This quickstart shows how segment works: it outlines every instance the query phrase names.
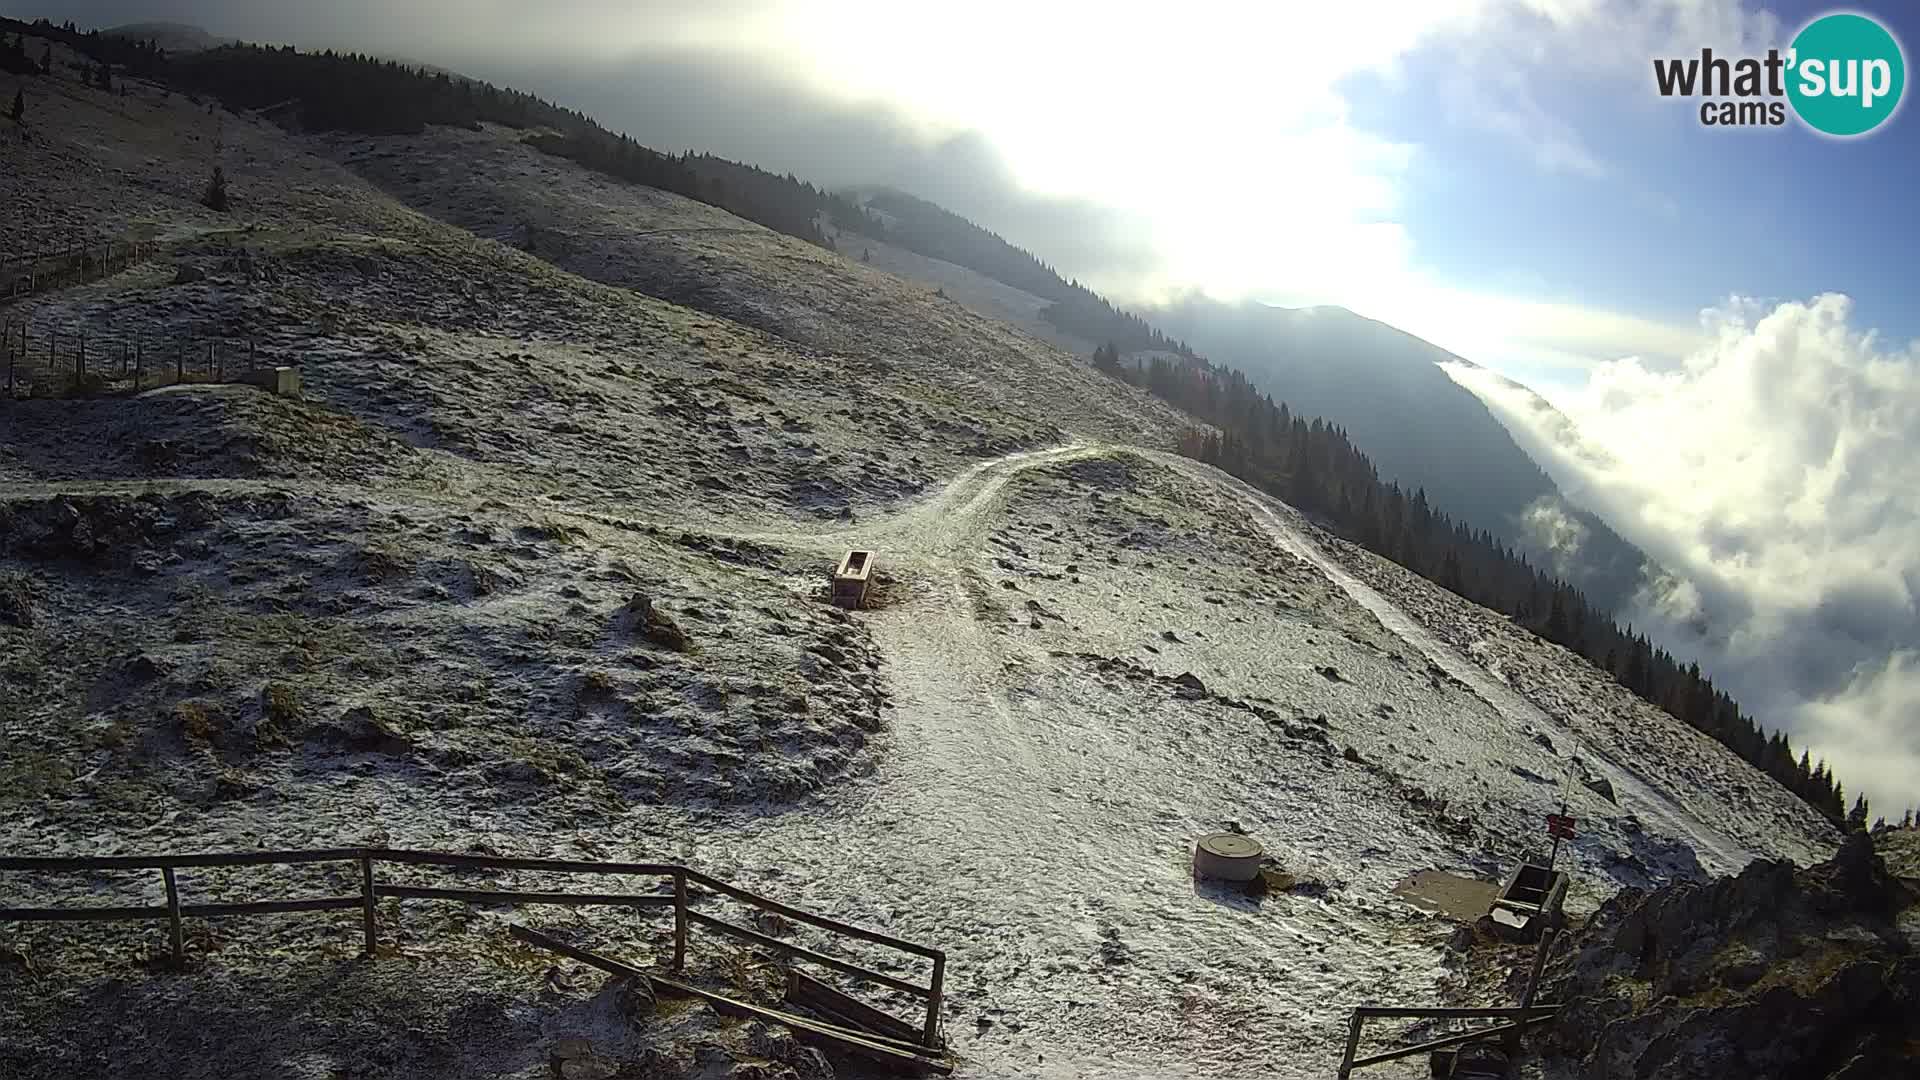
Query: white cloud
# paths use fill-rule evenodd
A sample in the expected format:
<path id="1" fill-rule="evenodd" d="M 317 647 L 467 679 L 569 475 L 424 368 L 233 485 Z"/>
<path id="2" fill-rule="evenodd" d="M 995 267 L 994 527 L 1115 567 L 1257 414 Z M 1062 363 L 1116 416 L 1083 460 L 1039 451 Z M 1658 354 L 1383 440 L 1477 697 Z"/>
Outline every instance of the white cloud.
<path id="1" fill-rule="evenodd" d="M 1450 373 L 1486 400 L 1576 501 L 1584 502 L 1673 571 L 1680 581 L 1646 594 L 1630 617 L 1678 652 L 1691 655 L 1765 724 L 1786 728 L 1886 811 L 1920 798 L 1920 556 L 1920 345 L 1897 347 L 1851 328 L 1848 298 L 1832 294 L 1770 308 L 1740 299 L 1703 314 L 1709 343 L 1676 365 L 1661 367 L 1627 359 L 1599 365 L 1582 390 L 1562 396 L 1563 417 L 1487 371 L 1458 367 Z"/>

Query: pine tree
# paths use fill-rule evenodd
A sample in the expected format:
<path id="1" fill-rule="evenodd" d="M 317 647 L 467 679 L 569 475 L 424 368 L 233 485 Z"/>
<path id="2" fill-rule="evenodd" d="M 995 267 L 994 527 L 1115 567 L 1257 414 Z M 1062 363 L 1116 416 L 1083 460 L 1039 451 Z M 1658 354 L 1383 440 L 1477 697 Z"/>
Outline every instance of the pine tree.
<path id="1" fill-rule="evenodd" d="M 225 212 L 229 206 L 227 186 L 222 167 L 216 166 L 202 200 L 203 205 L 217 212 Z"/>
<path id="2" fill-rule="evenodd" d="M 1847 816 L 1846 824 L 1848 832 L 1858 832 L 1866 829 L 1870 812 L 1868 800 L 1863 795 L 1857 797 L 1851 810 Z"/>
<path id="3" fill-rule="evenodd" d="M 25 110 L 23 91 L 17 88 L 10 111 L 11 118 L 16 125 L 22 124 Z"/>
<path id="4" fill-rule="evenodd" d="M 42 74 L 51 74 L 53 70 L 50 43 L 43 47 L 42 56 L 40 62 L 40 66 Z"/>

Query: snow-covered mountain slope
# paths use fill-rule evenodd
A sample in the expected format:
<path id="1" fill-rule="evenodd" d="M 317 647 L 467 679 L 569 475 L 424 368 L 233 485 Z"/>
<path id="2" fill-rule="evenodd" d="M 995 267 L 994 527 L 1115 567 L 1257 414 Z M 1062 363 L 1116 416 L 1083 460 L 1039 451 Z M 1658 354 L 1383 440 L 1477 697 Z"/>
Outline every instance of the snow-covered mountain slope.
<path id="1" fill-rule="evenodd" d="M 191 386 L 126 399 L 0 403 L 0 851 L 102 853 L 361 844 L 690 863 L 782 900 L 947 949 L 946 1032 L 965 1076 L 1327 1076 L 1351 1005 L 1446 993 L 1453 922 L 1402 901 L 1394 885 L 1423 868 L 1492 876 L 1545 848 L 1542 823 L 1571 769 L 1578 907 L 1616 888 L 1832 848 L 1829 827 L 1748 767 L 1491 615 L 1319 534 L 1286 506 L 1165 451 L 1181 419 L 1042 342 L 875 270 L 672 197 L 599 179 L 490 132 L 302 143 L 247 120 L 225 120 L 239 217 L 214 219 L 92 156 L 120 124 L 139 124 L 160 175 L 197 173 L 199 110 L 151 91 L 97 101 L 69 88 L 72 137 L 12 148 L 24 198 L 105 232 L 141 227 L 182 238 L 168 261 L 14 306 L 11 318 L 156 335 L 210 324 L 304 367 L 308 401 Z M 610 1017 L 585 969 L 527 953 L 504 934 L 519 919 L 646 965 L 671 948 L 670 925 L 620 908 L 528 911 L 393 901 L 381 913 L 391 952 L 360 966 L 353 918 L 294 916 L 195 924 L 186 975 L 147 972 L 151 926 L 40 924 L 0 928 L 0 1074 L 177 1073 L 208 1059 L 204 1032 L 234 1032 L 216 1066 L 232 1073 L 546 1076 L 557 1039 L 589 1036 L 624 1063 L 674 1077 L 706 1074 L 680 1013 L 632 1025 Z M 1193 839 L 1230 826 L 1257 837 L 1299 884 L 1256 900 L 1189 875 Z M 148 876 L 4 877 L 6 903 L 157 902 Z M 197 896 L 351 891 L 326 869 L 188 874 Z M 874 608 L 849 615 L 824 605 L 823 574 L 850 547 L 875 549 L 884 578 Z M 746 993 L 777 984 L 777 960 L 697 939 L 695 973 Z M 685 652 L 636 632 L 629 604 L 637 592 L 685 630 Z M 82 198 L 60 177 L 89 161 L 102 197 Z M 533 222 L 534 255 L 495 240 Z M 207 280 L 174 285 L 174 259 L 206 269 Z M 1609 779 L 1618 806 L 1579 781 Z"/>

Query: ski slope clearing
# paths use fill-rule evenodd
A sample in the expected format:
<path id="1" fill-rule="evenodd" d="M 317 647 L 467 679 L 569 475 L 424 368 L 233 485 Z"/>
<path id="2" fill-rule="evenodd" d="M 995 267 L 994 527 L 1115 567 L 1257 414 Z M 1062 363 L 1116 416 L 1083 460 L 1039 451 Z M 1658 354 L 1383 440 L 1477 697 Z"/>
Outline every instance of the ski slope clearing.
<path id="1" fill-rule="evenodd" d="M 1452 922 L 1405 904 L 1392 886 L 1420 868 L 1492 875 L 1539 848 L 1538 816 L 1558 801 L 1566 731 L 1338 566 L 1283 507 L 1189 461 L 1083 443 L 987 461 L 896 516 L 852 525 L 710 537 L 669 564 L 646 522 L 586 526 L 568 543 L 525 530 L 511 543 L 480 514 L 365 500 L 325 509 L 304 496 L 179 496 L 169 515 L 223 522 L 270 594 L 268 523 L 289 519 L 345 537 L 381 516 L 408 522 L 390 542 L 428 554 L 439 528 L 496 537 L 518 561 L 496 594 L 433 597 L 430 584 L 455 570 L 414 563 L 324 626 L 361 642 L 266 639 L 254 644 L 305 649 L 294 718 L 226 712 L 224 728 L 178 762 L 135 717 L 200 672 L 192 644 L 141 653 L 149 695 L 96 719 L 134 731 L 101 745 L 46 809 L 6 828 L 8 850 L 72 850 L 71 836 L 96 829 L 104 850 L 226 844 L 318 845 L 349 837 L 405 845 L 638 859 L 670 855 L 789 900 L 949 949 L 949 1034 L 974 1076 L 1323 1076 L 1354 1002 L 1434 997 L 1445 981 Z M 1731 852 L 1717 825 L 1626 785 L 1617 810 L 1576 785 L 1576 811 L 1589 820 L 1574 858 L 1589 890 L 1674 879 Z M 1193 837 L 1228 826 L 1254 834 L 1302 884 L 1258 901 L 1190 877 Z M 635 581 L 613 571 L 645 561 L 656 573 L 638 575 L 709 649 L 696 659 L 631 650 L 606 623 Z M 819 603 L 819 570 L 850 545 L 879 550 L 886 602 L 845 622 Z M 558 916 L 643 955 L 659 941 L 607 915 Z M 502 929 L 502 911 L 419 928 L 476 947 Z M 49 607 L 102 610 L 108 636 L 127 633 L 138 595 L 122 592 L 125 607 L 61 596 Z M 197 608 L 187 613 L 229 659 L 243 655 L 238 627 Z M 801 637 L 784 660 L 748 627 L 771 614 Z M 802 725 L 773 728 L 796 692 L 763 678 L 781 667 L 800 675 Z M 35 934 L 59 963 L 102 932 Z M 498 655 L 544 624 L 551 639 L 541 660 Z M 523 727 L 510 717 L 551 715 L 560 694 L 575 697 L 566 721 Z M 465 698 L 463 725 L 449 727 L 428 702 Z M 20 555 L 32 505 L 15 503 L 9 540 Z M 193 807 L 153 819 L 141 811 L 157 797 Z M 372 674 L 392 681 L 348 699 L 344 685 Z M 314 929 L 287 926 L 271 939 L 287 950 Z M 369 638 L 411 642 L 383 663 Z M 309 549 L 308 566 L 342 565 L 324 546 Z M 702 571 L 700 554 L 734 556 Z"/>
<path id="2" fill-rule="evenodd" d="M 0 423 L 0 850 L 74 854 L 356 844 L 690 863 L 782 900 L 949 950 L 946 1031 L 967 1076 L 1326 1076 L 1352 1003 L 1443 996 L 1459 983 L 1450 920 L 1408 905 L 1392 888 L 1422 868 L 1491 877 L 1546 848 L 1540 818 L 1571 784 L 1581 901 L 1766 855 L 1825 853 L 1831 830 L 1769 781 L 1562 653 L 1360 551 L 1220 474 L 1163 454 L 1187 422 L 1048 343 L 882 272 L 671 196 L 604 180 L 492 130 L 385 139 L 295 137 L 130 80 L 124 98 L 57 81 L 35 85 L 36 140 L 4 149 L 23 213 L 0 224 L 0 241 L 32 245 L 40 227 L 169 239 L 163 260 L 12 306 L 35 333 L 85 324 L 96 341 L 217 334 L 303 368 L 306 401 L 190 386 L 118 400 L 16 402 Z M 233 1033 L 218 1063 L 242 1075 L 546 1076 L 557 1039 L 589 1036 L 627 1067 L 687 1078 L 753 1054 L 743 1029 L 696 1010 L 636 1028 L 583 969 L 519 949 L 504 932 L 516 917 L 644 965 L 667 955 L 669 925 L 620 910 L 532 910 L 391 902 L 380 912 L 389 952 L 360 966 L 355 919 L 287 916 L 195 925 L 184 976 L 150 973 L 152 927 L 37 923 L 0 940 L 0 1075 L 175 1075 L 208 1065 L 207 1032 Z M 1257 899 L 1190 878 L 1194 837 L 1229 827 L 1257 836 L 1296 883 Z M 158 902 L 159 881 L 126 874 L 0 882 L 18 904 Z M 324 868 L 189 875 L 195 896 L 331 895 L 354 886 Z M 692 955 L 709 984 L 759 994 L 782 978 L 777 961 L 706 941 Z M 848 614 L 825 604 L 825 573 L 854 546 L 878 551 L 877 606 Z M 206 215 L 193 204 L 214 141 L 227 148 L 234 214 Z M 525 873 L 500 885 L 555 890 L 567 883 Z M 871 967 L 925 975 L 848 948 Z M 794 927 L 762 929 L 834 949 Z"/>

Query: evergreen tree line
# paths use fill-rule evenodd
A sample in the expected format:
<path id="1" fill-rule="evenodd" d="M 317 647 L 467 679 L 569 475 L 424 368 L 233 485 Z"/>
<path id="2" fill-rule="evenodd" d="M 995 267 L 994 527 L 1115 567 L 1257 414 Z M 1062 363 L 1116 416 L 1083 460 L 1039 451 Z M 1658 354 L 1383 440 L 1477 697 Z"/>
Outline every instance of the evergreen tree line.
<path id="1" fill-rule="evenodd" d="M 432 124 L 477 129 L 483 121 L 519 130 L 538 129 L 524 138 L 531 147 L 616 178 L 679 194 L 829 249 L 834 245 L 818 223 L 830 214 L 836 198 L 803 181 L 707 154 L 665 154 L 607 130 L 581 112 L 555 105 L 533 95 L 359 54 L 302 53 L 292 48 L 237 45 L 196 54 L 173 65 L 169 78 L 244 109 L 296 104 L 301 125 L 308 130 L 339 130 L 379 134 L 413 134 Z"/>
<path id="2" fill-rule="evenodd" d="M 97 85 L 110 85 L 109 64 L 160 81 L 187 93 L 207 94 L 238 110 L 284 109 L 305 131 L 355 131 L 375 135 L 414 134 L 433 124 L 477 130 L 484 121 L 519 130 L 542 129 L 525 139 L 536 148 L 614 177 L 694 198 L 773 229 L 831 249 L 834 245 L 818 222 L 847 212 L 852 204 L 800 180 L 706 154 L 666 155 L 605 129 L 584 114 L 517 91 L 356 53 L 303 52 L 290 46 L 231 45 L 173 57 L 151 45 L 93 32 L 81 34 L 69 27 L 36 27 L 34 32 L 64 40 L 102 65 L 89 76 Z"/>
<path id="3" fill-rule="evenodd" d="M 28 55 L 24 38 L 28 33 L 43 40 L 39 57 L 34 59 L 31 69 L 15 66 L 4 44 L 0 41 L 0 68 L 20 74 L 51 74 L 50 51 L 44 42 L 59 42 L 109 70 L 109 81 L 113 70 L 143 76 L 155 76 L 166 68 L 167 54 L 152 40 L 139 40 L 94 30 L 80 32 L 71 20 L 58 25 L 43 17 L 31 23 L 0 16 L 0 38 L 10 33 L 14 35 L 23 55 Z M 98 85 L 102 78 L 97 68 L 89 68 L 89 81 Z"/>
<path id="4" fill-rule="evenodd" d="M 883 190 L 868 198 L 868 205 L 884 211 L 892 221 L 887 225 L 861 210 L 859 218 L 835 216 L 845 227 L 894 243 L 925 256 L 959 265 L 1052 302 L 1040 315 L 1063 331 L 1088 340 L 1112 342 L 1126 352 L 1164 351 L 1188 358 L 1195 355 L 1185 343 L 1170 338 L 1138 316 L 1114 307 L 1103 297 L 1075 280 L 1064 278 L 1043 261 L 992 232 L 934 204 L 897 191 Z"/>
<path id="5" fill-rule="evenodd" d="M 1118 349 L 1110 342 L 1095 352 L 1095 366 L 1148 391 L 1218 430 L 1184 436 L 1181 452 L 1247 481 L 1330 524 L 1338 534 L 1482 606 L 1507 614 L 1516 624 L 1581 655 L 1638 696 L 1716 740 L 1800 797 L 1840 827 L 1866 828 L 1869 804 L 1860 797 L 1849 810 L 1841 784 L 1827 765 L 1795 751 L 1784 732 L 1764 730 L 1692 663 L 1683 664 L 1629 626 L 1623 628 L 1574 589 L 1505 545 L 1486 530 L 1474 530 L 1429 505 L 1423 490 L 1405 491 L 1396 483 L 1382 483 L 1374 466 L 1338 426 L 1299 416 L 1255 387 L 1242 373 L 1201 360 L 1187 361 L 1156 357 L 1134 370 L 1121 366 Z"/>

